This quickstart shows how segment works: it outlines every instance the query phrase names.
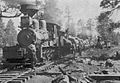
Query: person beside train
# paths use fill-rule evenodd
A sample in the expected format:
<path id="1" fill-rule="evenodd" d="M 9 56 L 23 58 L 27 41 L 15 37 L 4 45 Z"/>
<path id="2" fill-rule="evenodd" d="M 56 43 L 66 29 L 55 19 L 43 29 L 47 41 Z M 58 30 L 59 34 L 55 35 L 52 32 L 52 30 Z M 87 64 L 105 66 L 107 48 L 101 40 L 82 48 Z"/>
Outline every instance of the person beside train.
<path id="1" fill-rule="evenodd" d="M 64 42 L 64 50 L 66 54 L 66 55 L 71 53 L 72 42 L 68 39 L 68 37 L 67 33 L 65 33 L 63 38 Z"/>
<path id="2" fill-rule="evenodd" d="M 61 29 L 60 32 L 60 36 L 59 34 L 60 40 L 60 52 L 61 54 L 59 55 L 64 56 L 70 53 L 70 51 L 72 44 L 70 40 L 69 41 L 67 35 L 64 30 Z"/>
<path id="3" fill-rule="evenodd" d="M 77 48 L 76 50 L 77 45 L 76 42 L 75 37 L 74 37 L 70 35 L 69 35 L 68 39 L 72 42 L 72 53 L 75 55 Z"/>
<path id="4" fill-rule="evenodd" d="M 76 39 L 78 40 L 78 52 L 80 56 L 81 56 L 83 44 L 82 45 L 83 40 L 77 37 Z"/>

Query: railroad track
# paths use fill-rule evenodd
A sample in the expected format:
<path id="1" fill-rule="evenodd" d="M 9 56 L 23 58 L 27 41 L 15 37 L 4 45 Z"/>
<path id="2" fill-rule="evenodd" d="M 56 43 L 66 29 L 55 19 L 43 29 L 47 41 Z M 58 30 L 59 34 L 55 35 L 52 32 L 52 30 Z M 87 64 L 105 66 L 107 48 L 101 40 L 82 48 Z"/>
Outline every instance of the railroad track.
<path id="1" fill-rule="evenodd" d="M 44 64 L 44 65 L 36 67 L 35 70 L 33 70 L 30 68 L 26 68 L 20 69 L 22 68 L 17 69 L 13 69 L 13 70 L 7 68 L 2 70 L 0 70 L 0 83 L 24 83 L 29 80 L 35 75 L 38 74 L 36 75 L 40 75 L 41 72 L 45 72 L 51 69 L 51 68 L 55 68 L 54 67 L 58 65 L 54 63 L 56 63 L 57 62 L 48 62 Z M 61 73 L 56 73 L 59 74 Z"/>
<path id="2" fill-rule="evenodd" d="M 25 69 L 21 69 L 23 70 L 19 69 L 17 69 L 6 71 L 8 70 L 4 71 L 3 69 L 3 73 L 1 70 L 0 77 L 0 83 L 21 83 L 25 82 L 31 78 L 32 78 L 33 74 L 34 75 L 32 70 L 29 68 Z"/>
<path id="3" fill-rule="evenodd" d="M 0 83 L 24 83 L 29 80 L 35 75 L 43 75 L 43 73 L 48 71 L 52 69 L 53 68 L 57 67 L 58 65 L 58 63 L 60 63 L 62 59 L 58 59 L 60 60 L 54 61 L 50 62 L 52 61 L 46 62 L 46 63 L 42 65 L 41 64 L 39 65 L 38 63 L 38 66 L 36 66 L 35 70 L 30 69 L 32 68 L 28 68 L 24 69 L 26 68 L 21 69 L 21 68 L 10 70 L 12 69 L 6 69 L 8 68 L 1 70 L 0 71 Z M 59 75 L 62 73 L 60 72 L 56 72 L 50 73 L 52 72 L 48 73 L 50 72 L 46 73 L 49 75 Z"/>

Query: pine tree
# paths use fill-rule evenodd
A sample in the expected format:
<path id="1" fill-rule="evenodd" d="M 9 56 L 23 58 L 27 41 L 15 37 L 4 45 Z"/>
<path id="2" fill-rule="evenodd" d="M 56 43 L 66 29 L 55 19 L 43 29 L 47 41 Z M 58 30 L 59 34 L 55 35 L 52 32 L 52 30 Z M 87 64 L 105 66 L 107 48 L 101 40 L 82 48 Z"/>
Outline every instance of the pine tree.
<path id="1" fill-rule="evenodd" d="M 6 37 L 6 44 L 10 46 L 11 46 L 15 45 L 17 41 L 16 42 L 17 36 L 17 31 L 15 29 L 13 21 L 10 19 L 7 24 L 6 27 L 5 31 Z"/>
<path id="2" fill-rule="evenodd" d="M 4 29 L 5 27 L 3 22 L 1 18 L 0 19 L 0 48 L 4 46 L 5 44 L 4 40 L 5 36 L 5 32 Z"/>

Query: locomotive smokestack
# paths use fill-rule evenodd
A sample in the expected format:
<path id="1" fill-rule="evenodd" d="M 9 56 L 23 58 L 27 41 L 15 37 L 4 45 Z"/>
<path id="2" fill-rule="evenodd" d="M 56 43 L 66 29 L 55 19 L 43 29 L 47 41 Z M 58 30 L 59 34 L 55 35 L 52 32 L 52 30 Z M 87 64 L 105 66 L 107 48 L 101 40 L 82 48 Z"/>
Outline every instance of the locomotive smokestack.
<path id="1" fill-rule="evenodd" d="M 27 14 L 32 17 L 36 14 L 34 13 L 37 13 L 39 11 L 39 7 L 38 9 L 37 5 L 31 4 L 22 4 L 21 6 L 21 10 L 20 10 L 23 14 Z"/>

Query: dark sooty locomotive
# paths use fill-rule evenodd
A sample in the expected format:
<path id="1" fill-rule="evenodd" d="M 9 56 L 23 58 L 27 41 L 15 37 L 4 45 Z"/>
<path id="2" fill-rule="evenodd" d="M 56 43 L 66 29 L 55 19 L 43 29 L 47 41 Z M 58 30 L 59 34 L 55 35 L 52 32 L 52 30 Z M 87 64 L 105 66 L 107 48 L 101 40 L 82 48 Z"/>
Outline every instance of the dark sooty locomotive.
<path id="1" fill-rule="evenodd" d="M 58 24 L 50 23 L 46 23 L 46 21 L 45 20 L 41 20 L 35 19 L 33 17 L 37 12 L 38 10 L 36 6 L 34 5 L 27 4 L 23 4 L 22 6 L 21 4 L 21 12 L 25 15 L 21 17 L 21 27 L 20 25 L 21 31 L 18 33 L 17 38 L 18 44 L 14 46 L 10 46 L 6 47 L 3 48 L 3 60 L 4 64 L 9 65 L 11 65 L 26 64 L 24 63 L 28 64 L 28 63 L 33 66 L 36 62 L 39 62 L 43 60 L 44 55 L 43 51 L 46 53 L 47 52 L 43 50 L 45 49 L 46 49 L 50 51 L 49 49 L 53 49 L 56 51 L 53 51 L 59 54 L 58 47 L 59 49 L 60 41 L 59 36 L 60 26 L 56 25 Z"/>

